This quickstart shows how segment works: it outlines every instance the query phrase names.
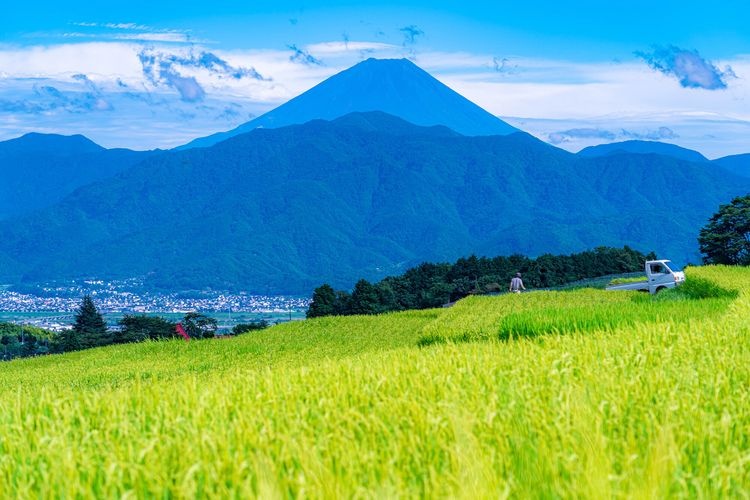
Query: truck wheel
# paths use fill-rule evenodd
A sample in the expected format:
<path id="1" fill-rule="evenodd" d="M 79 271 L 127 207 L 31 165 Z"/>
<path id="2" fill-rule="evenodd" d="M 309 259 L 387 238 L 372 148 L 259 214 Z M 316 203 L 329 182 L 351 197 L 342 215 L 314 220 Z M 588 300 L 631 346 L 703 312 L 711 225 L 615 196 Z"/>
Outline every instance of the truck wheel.
<path id="1" fill-rule="evenodd" d="M 661 287 L 656 288 L 655 292 L 653 293 L 657 294 L 666 288 L 666 287 L 661 286 Z"/>

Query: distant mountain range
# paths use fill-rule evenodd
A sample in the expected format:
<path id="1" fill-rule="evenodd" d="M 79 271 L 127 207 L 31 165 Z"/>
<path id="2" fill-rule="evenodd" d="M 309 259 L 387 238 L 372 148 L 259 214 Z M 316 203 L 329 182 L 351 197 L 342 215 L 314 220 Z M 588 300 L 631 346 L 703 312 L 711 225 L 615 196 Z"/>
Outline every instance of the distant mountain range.
<path id="1" fill-rule="evenodd" d="M 210 146 L 228 138 L 260 128 L 274 128 L 303 123 L 317 119 L 332 120 L 353 112 L 381 111 L 401 118 L 411 123 L 424 126 L 443 125 L 461 134 L 468 135 L 507 135 L 518 130 L 470 101 L 445 85 L 407 59 L 368 59 L 331 77 L 299 96 L 263 115 L 232 130 L 197 139 L 178 149 Z"/>
<path id="2" fill-rule="evenodd" d="M 31 133 L 16 139 L 0 142 L 0 220 L 14 216 L 22 215 L 55 204 L 81 186 L 110 177 L 132 166 L 155 152 L 138 152 L 122 149 L 108 150 L 80 135 L 67 136 Z"/>
<path id="3" fill-rule="evenodd" d="M 696 239 L 699 230 L 718 206 L 750 191 L 750 154 L 709 161 L 699 153 L 668 144 L 636 141 L 593 147 L 573 155 L 520 132 L 449 89 L 407 60 L 367 60 L 329 79 L 292 101 L 233 131 L 197 140 L 183 150 L 143 152 L 104 149 L 84 137 L 32 134 L 0 144 L 0 283 L 90 277 L 110 279 L 146 276 L 149 286 L 173 290 L 213 287 L 268 293 L 308 293 L 323 281 L 347 289 L 360 277 L 377 279 L 423 261 L 445 261 L 473 253 L 480 255 L 570 253 L 601 245 L 628 246 L 682 262 L 699 262 Z"/>
<path id="4" fill-rule="evenodd" d="M 655 154 L 673 157 L 685 161 L 704 162 L 709 160 L 699 152 L 671 144 L 654 141 L 631 140 L 627 141 L 598 145 L 585 148 L 578 153 L 582 157 L 597 157 L 621 154 Z"/>
<path id="5" fill-rule="evenodd" d="M 378 278 L 422 261 L 442 261 L 473 253 L 484 255 L 566 253 L 602 245 L 628 245 L 680 261 L 698 261 L 696 234 L 718 205 L 750 190 L 750 181 L 724 171 L 718 176 L 713 164 L 688 162 L 661 155 L 622 154 L 588 159 L 570 154 L 520 132 L 505 136 L 467 137 L 443 127 L 419 127 L 384 113 L 354 113 L 330 122 L 318 120 L 299 126 L 254 130 L 209 147 L 158 154 L 115 176 L 77 190 L 59 204 L 32 215 L 0 224 L 0 280 L 40 280 L 52 277 L 106 276 L 111 278 L 147 275 L 152 286 L 174 289 L 217 287 L 273 293 L 307 293 L 322 281 L 348 288 L 358 277 Z"/>
<path id="6" fill-rule="evenodd" d="M 746 177 L 750 177 L 750 154 L 742 154 L 738 155 L 729 156 L 714 160 L 714 162 L 732 173 Z"/>
<path id="7" fill-rule="evenodd" d="M 707 159 L 704 155 L 698 152 L 672 144 L 653 141 L 646 141 L 632 140 L 587 147 L 580 151 L 578 155 L 584 157 L 599 157 L 626 154 L 652 154 L 666 156 L 685 161 L 704 163 L 711 163 L 723 168 L 716 173 L 720 174 L 724 169 L 737 175 L 750 178 L 750 154 L 744 154 L 724 157 L 712 161 Z"/>

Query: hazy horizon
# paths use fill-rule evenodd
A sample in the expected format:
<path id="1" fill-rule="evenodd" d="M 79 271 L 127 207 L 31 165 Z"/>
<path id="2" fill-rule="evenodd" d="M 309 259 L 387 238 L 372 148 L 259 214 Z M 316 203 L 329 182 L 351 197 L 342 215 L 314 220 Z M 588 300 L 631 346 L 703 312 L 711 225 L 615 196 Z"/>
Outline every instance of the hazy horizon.
<path id="1" fill-rule="evenodd" d="M 579 2 L 576 9 L 550 2 L 457 6 L 447 2 L 371 2 L 353 8 L 340 2 L 298 4 L 294 2 L 254 2 L 246 7 L 218 1 L 208 5 L 132 2 L 125 6 L 100 7 L 94 12 L 84 2 L 42 3 L 16 6 L 8 13 L 0 43 L 0 141 L 31 132 L 81 134 L 104 146 L 136 149 L 171 148 L 212 133 L 229 130 L 276 107 L 336 73 L 366 58 L 409 58 L 439 80 L 505 121 L 547 142 L 574 152 L 593 144 L 635 139 L 658 140 L 697 150 L 710 158 L 750 152 L 746 137 L 750 131 L 749 86 L 745 77 L 750 72 L 749 35 L 742 22 L 750 8 L 738 2 L 687 8 L 674 0 L 654 5 L 639 1 L 622 8 L 605 8 L 591 1 Z"/>

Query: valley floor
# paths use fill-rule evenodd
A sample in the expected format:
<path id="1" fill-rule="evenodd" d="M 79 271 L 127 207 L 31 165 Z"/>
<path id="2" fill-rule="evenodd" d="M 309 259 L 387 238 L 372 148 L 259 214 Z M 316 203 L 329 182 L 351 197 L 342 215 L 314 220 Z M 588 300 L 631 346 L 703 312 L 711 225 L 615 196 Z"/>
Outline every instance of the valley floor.
<path id="1" fill-rule="evenodd" d="M 750 489 L 750 268 L 689 268 L 686 287 L 653 298 L 633 293 L 584 290 L 469 298 L 448 309 L 409 312 L 372 317 L 326 318 L 290 323 L 230 340 L 149 342 L 4 363 L 0 371 L 0 492 L 11 497 L 185 497 L 392 496 L 467 497 L 743 497 Z"/>

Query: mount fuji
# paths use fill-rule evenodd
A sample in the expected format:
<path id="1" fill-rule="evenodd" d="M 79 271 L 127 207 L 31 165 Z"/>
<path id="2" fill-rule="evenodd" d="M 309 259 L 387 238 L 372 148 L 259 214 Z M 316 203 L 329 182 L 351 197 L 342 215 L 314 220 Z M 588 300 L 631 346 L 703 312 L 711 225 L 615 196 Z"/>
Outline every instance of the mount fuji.
<path id="1" fill-rule="evenodd" d="M 509 135 L 518 130 L 459 94 L 407 59 L 375 59 L 371 58 L 333 76 L 309 90 L 267 113 L 232 130 L 197 139 L 176 149 L 207 147 L 232 137 L 260 128 L 275 128 L 306 123 L 315 119 L 332 120 L 354 112 L 380 111 L 403 119 L 413 124 L 421 126 L 443 125 L 460 134 L 470 136 Z"/>

